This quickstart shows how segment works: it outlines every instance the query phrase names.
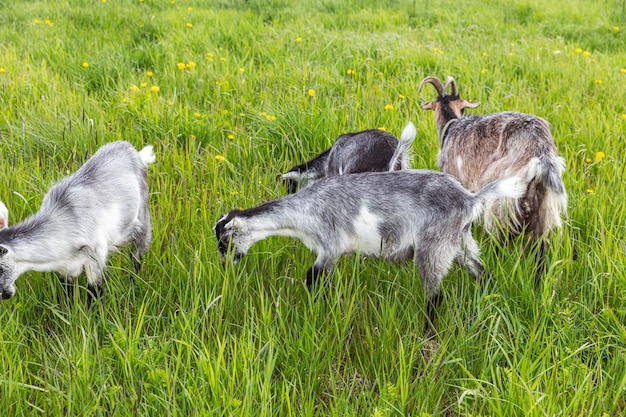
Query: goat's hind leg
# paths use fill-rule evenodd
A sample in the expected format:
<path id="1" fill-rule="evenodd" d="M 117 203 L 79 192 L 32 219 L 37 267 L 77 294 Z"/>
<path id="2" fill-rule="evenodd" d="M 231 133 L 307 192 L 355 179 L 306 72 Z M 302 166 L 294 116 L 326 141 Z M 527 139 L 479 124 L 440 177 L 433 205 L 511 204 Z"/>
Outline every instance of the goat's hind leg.
<path id="1" fill-rule="evenodd" d="M 426 329 L 430 329 L 434 330 L 435 313 L 438 306 L 441 302 L 442 296 L 440 293 L 440 286 L 441 282 L 449 270 L 455 258 L 457 250 L 447 247 L 445 248 L 436 248 L 437 250 L 428 251 L 419 249 L 415 251 L 415 263 L 419 269 L 427 301 L 427 316 Z"/>
<path id="2" fill-rule="evenodd" d="M 143 256 L 148 250 L 149 245 L 152 241 L 151 222 L 149 210 L 147 204 L 139 215 L 138 224 L 132 237 L 132 242 L 133 246 L 131 250 L 131 258 L 136 273 L 138 273 L 141 267 L 141 261 Z"/>
<path id="3" fill-rule="evenodd" d="M 461 237 L 461 250 L 457 257 L 458 261 L 474 278 L 479 279 L 484 276 L 484 267 L 480 259 L 478 244 L 477 243 L 472 236 L 470 231 L 464 232 Z"/>

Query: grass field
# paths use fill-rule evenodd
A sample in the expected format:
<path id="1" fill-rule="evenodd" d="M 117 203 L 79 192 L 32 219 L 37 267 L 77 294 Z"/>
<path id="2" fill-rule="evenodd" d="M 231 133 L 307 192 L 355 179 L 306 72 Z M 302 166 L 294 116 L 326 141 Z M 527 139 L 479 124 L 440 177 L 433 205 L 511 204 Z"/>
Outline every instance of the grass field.
<path id="1" fill-rule="evenodd" d="M 84 278 L 69 300 L 53 273 L 27 273 L 17 281 L 17 296 L 0 303 L 0 414 L 4 416 L 167 416 L 626 416 L 626 14 L 623 0 L 506 0 L 348 0 L 220 0 L 208 1 L 162 0 L 0 0 L 0 199 L 7 204 L 14 224 L 36 211 L 48 186 L 77 168 L 104 143 L 126 139 L 138 147 L 153 143 L 158 161 L 148 170 L 155 241 L 136 275 L 126 252 L 111 257 L 104 296 L 89 311 Z M 462 97 L 483 103 L 473 114 L 513 110 L 539 115 L 550 122 L 558 149 L 567 161 L 568 216 L 561 234 L 553 235 L 547 275 L 535 286 L 533 256 L 523 256 L 520 241 L 498 250 L 496 242 L 476 232 L 490 277 L 479 283 L 457 266 L 444 281 L 436 335 L 424 337 L 425 302 L 418 272 L 411 265 L 346 256 L 315 293 L 308 293 L 303 279 L 314 258 L 299 241 L 278 237 L 256 244 L 242 264 L 221 266 L 212 226 L 220 216 L 231 208 L 252 206 L 286 194 L 276 176 L 329 146 L 340 133 L 380 127 L 398 135 L 410 119 L 418 127 L 413 167 L 436 169 L 437 139 L 433 115 L 419 107 L 435 94 L 429 87 L 418 95 L 418 83 L 427 75 L 456 77 Z"/>

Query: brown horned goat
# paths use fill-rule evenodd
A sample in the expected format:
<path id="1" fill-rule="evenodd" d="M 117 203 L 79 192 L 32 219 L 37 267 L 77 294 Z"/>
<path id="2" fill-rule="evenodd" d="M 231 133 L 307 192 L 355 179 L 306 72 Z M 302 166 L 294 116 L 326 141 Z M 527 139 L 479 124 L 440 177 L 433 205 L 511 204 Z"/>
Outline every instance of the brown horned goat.
<path id="1" fill-rule="evenodd" d="M 429 76 L 420 83 L 419 92 L 425 84 L 432 84 L 438 93 L 437 100 L 421 105 L 423 109 L 433 110 L 438 131 L 440 150 L 437 163 L 442 171 L 454 175 L 465 187 L 474 192 L 494 180 L 514 176 L 524 178 L 528 184 L 526 193 L 519 199 L 503 199 L 495 201 L 484 212 L 484 224 L 486 229 L 502 236 L 495 226 L 499 224 L 507 235 L 516 236 L 525 231 L 540 241 L 554 228 L 561 226 L 561 214 L 566 210 L 567 196 L 562 177 L 565 164 L 564 159 L 559 157 L 547 121 L 536 116 L 514 112 L 503 112 L 480 116 L 463 114 L 465 108 L 476 108 L 481 104 L 461 99 L 458 94 L 456 82 L 452 77 L 448 77 L 445 87 L 438 78 Z"/>

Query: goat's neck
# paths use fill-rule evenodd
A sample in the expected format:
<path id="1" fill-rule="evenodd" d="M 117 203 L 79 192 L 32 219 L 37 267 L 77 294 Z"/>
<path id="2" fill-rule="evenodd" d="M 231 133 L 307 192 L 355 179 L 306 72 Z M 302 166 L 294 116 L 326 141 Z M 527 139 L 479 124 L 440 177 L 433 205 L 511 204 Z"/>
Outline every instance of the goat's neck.
<path id="1" fill-rule="evenodd" d="M 446 137 L 446 135 L 451 124 L 459 120 L 459 119 L 454 118 L 447 121 L 439 131 L 439 137 L 440 147 L 443 147 Z"/>
<path id="2" fill-rule="evenodd" d="M 63 230 L 68 228 L 66 225 L 62 225 L 49 216 L 38 212 L 22 222 L 1 231 L 0 234 L 0 244 L 4 244 L 10 247 L 13 251 L 16 259 L 29 263 L 48 263 L 66 255 L 68 248 L 75 243 L 70 239 L 71 233 Z"/>

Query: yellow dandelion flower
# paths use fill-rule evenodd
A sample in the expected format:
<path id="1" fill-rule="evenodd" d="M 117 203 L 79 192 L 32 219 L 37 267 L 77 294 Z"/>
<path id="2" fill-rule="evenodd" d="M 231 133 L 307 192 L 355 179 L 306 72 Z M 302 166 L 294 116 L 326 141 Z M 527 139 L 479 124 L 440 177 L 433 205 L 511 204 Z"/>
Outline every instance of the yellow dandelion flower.
<path id="1" fill-rule="evenodd" d="M 482 74 L 484 75 L 488 73 L 488 70 L 486 69 L 482 69 L 481 71 L 481 75 Z"/>
<path id="2" fill-rule="evenodd" d="M 102 0 L 103 3 L 106 3 L 107 0 Z"/>
<path id="3" fill-rule="evenodd" d="M 196 139 L 196 135 L 192 134 L 190 135 L 190 139 Z"/>
<path id="4" fill-rule="evenodd" d="M 40 24 L 41 22 L 41 20 L 39 19 L 35 19 L 34 22 L 36 24 Z"/>
<path id="5" fill-rule="evenodd" d="M 240 67 L 239 70 L 239 72 L 243 74 L 245 71 L 246 70 L 242 67 Z"/>
<path id="6" fill-rule="evenodd" d="M 595 160 L 597 161 L 601 161 L 605 156 L 605 153 L 601 151 L 598 151 L 595 156 Z"/>
<path id="7" fill-rule="evenodd" d="M 386 130 L 386 128 L 384 127 L 380 127 L 378 128 L 377 129 L 377 130 L 385 132 Z"/>
<path id="8" fill-rule="evenodd" d="M 484 52 L 482 54 L 483 57 L 487 57 L 488 55 L 488 53 Z"/>
<path id="9" fill-rule="evenodd" d="M 583 52 L 583 49 L 581 48 L 576 48 L 575 51 L 575 53 L 579 54 Z"/>
<path id="10" fill-rule="evenodd" d="M 49 26 L 52 27 L 54 26 L 54 23 L 49 19 L 45 19 L 44 23 Z"/>
<path id="11" fill-rule="evenodd" d="M 211 59 L 214 57 L 214 54 L 209 52 L 209 53 L 206 54 L 206 58 Z"/>
<path id="12" fill-rule="evenodd" d="M 188 11 L 192 11 L 194 9 L 192 7 L 188 7 Z"/>
<path id="13" fill-rule="evenodd" d="M 514 56 L 513 55 L 513 52 L 509 52 L 508 55 L 510 57 Z"/>
<path id="14" fill-rule="evenodd" d="M 269 115 L 265 112 L 261 112 L 260 114 L 262 117 L 266 117 Z"/>
<path id="15" fill-rule="evenodd" d="M 403 100 L 407 97 L 406 96 L 402 94 L 398 94 L 398 98 L 402 100 Z"/>
<path id="16" fill-rule="evenodd" d="M 393 110 L 393 105 L 391 104 L 387 104 L 383 107 L 385 108 L 383 109 L 388 111 Z"/>
<path id="17" fill-rule="evenodd" d="M 158 86 L 154 85 L 155 86 L 151 86 L 150 91 L 154 93 L 158 93 L 160 89 Z"/>
<path id="18" fill-rule="evenodd" d="M 588 57 L 592 54 L 591 53 L 590 51 L 584 51 L 583 54 L 583 56 Z"/>
<path id="19" fill-rule="evenodd" d="M 192 28 L 193 26 L 193 24 L 188 22 L 187 24 L 186 22 L 186 27 L 188 28 Z"/>
<path id="20" fill-rule="evenodd" d="M 131 91 L 134 92 L 138 92 L 140 89 L 135 85 L 131 85 L 130 88 Z"/>
<path id="21" fill-rule="evenodd" d="M 302 38 L 300 37 L 296 37 L 295 40 L 295 42 L 302 42 Z"/>
<path id="22" fill-rule="evenodd" d="M 613 29 L 615 31 L 619 31 L 620 30 L 619 26 L 614 26 Z"/>
<path id="23" fill-rule="evenodd" d="M 224 57 L 220 57 L 220 61 L 225 62 L 227 59 Z"/>
<path id="24" fill-rule="evenodd" d="M 592 161 L 591 158 L 586 158 L 585 161 L 586 163 L 590 163 Z"/>
<path id="25" fill-rule="evenodd" d="M 140 82 L 140 87 L 143 88 L 144 88 L 148 85 L 147 84 L 146 82 L 142 82 L 141 84 Z"/>
<path id="26" fill-rule="evenodd" d="M 234 140 L 235 138 L 236 137 L 232 134 L 228 134 L 230 135 L 227 135 L 227 138 L 230 140 Z"/>
<path id="27" fill-rule="evenodd" d="M 241 117 L 245 117 L 245 114 L 243 113 L 239 113 L 240 118 Z"/>
<path id="28" fill-rule="evenodd" d="M 193 61 L 188 62 L 185 66 L 188 69 L 192 69 L 196 67 L 196 63 Z"/>
<path id="29" fill-rule="evenodd" d="M 216 160 L 219 162 L 221 162 L 225 160 L 226 158 L 224 156 L 220 155 L 215 155 L 214 158 Z"/>
<path id="30" fill-rule="evenodd" d="M 604 82 L 600 79 L 596 79 L 595 82 L 597 84 L 601 84 Z"/>
<path id="31" fill-rule="evenodd" d="M 89 67 L 89 63 L 88 62 L 84 62 L 81 64 L 83 68 L 87 68 Z"/>
<path id="32" fill-rule="evenodd" d="M 308 94 L 310 97 L 314 97 L 315 95 L 315 91 L 314 89 L 310 89 L 308 90 Z"/>
<path id="33" fill-rule="evenodd" d="M 239 194 L 239 192 L 237 191 L 231 191 L 230 194 L 231 196 L 235 196 Z"/>
<path id="34" fill-rule="evenodd" d="M 597 63 L 597 59 L 594 58 L 590 61 L 593 63 Z"/>
<path id="35" fill-rule="evenodd" d="M 196 117 L 200 117 L 201 115 L 202 114 L 198 112 L 194 112 L 193 115 Z"/>
<path id="36" fill-rule="evenodd" d="M 181 62 L 177 63 L 177 65 L 178 69 L 183 70 L 185 69 L 185 64 Z"/>
<path id="37" fill-rule="evenodd" d="M 129 103 L 130 101 L 131 100 L 127 97 L 124 97 L 122 100 L 123 103 Z"/>
<path id="38" fill-rule="evenodd" d="M 621 67 L 620 72 L 626 74 L 626 68 L 622 68 Z"/>
<path id="39" fill-rule="evenodd" d="M 6 71 L 4 67 L 0 67 L 0 73 L 5 73 Z"/>
<path id="40" fill-rule="evenodd" d="M 347 71 L 347 75 L 355 75 L 355 71 L 352 69 L 348 69 Z"/>
<path id="41" fill-rule="evenodd" d="M 153 77 L 153 75 L 154 75 L 152 71 L 147 71 L 146 75 L 149 77 Z"/>
<path id="42" fill-rule="evenodd" d="M 588 189 L 585 191 L 589 194 L 593 194 L 594 192 L 594 190 L 592 189 Z"/>
<path id="43" fill-rule="evenodd" d="M 622 118 L 626 120 L 626 113 L 624 113 L 623 115 L 622 113 Z"/>
<path id="44" fill-rule="evenodd" d="M 271 115 L 267 117 L 268 120 L 273 121 L 277 120 L 277 117 L 273 115 Z"/>

